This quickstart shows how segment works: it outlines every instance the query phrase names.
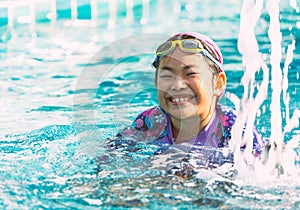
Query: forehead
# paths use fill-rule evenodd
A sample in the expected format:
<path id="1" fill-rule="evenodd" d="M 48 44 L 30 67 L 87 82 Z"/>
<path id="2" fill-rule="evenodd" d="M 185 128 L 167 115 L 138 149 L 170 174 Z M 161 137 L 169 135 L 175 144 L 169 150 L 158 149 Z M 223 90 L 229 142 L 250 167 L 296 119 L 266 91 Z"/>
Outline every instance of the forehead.
<path id="1" fill-rule="evenodd" d="M 168 66 L 172 67 L 173 66 L 188 66 L 192 65 L 195 66 L 199 66 L 208 65 L 204 58 L 201 54 L 197 53 L 189 53 L 181 51 L 177 46 L 176 49 L 171 53 L 162 57 L 160 60 L 159 64 L 159 68 L 160 68 L 167 65 Z"/>

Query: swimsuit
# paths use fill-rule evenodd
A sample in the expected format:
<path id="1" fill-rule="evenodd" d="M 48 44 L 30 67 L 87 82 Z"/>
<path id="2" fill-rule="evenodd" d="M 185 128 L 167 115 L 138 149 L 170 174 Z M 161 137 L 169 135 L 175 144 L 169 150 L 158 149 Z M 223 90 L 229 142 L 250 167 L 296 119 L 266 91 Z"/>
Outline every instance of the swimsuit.
<path id="1" fill-rule="evenodd" d="M 119 132 L 115 139 L 111 140 L 106 144 L 107 148 L 119 148 L 123 145 L 129 145 L 134 146 L 138 142 L 146 142 L 153 145 L 158 145 L 162 151 L 165 151 L 171 147 L 179 149 L 188 152 L 205 154 L 206 158 L 211 159 L 212 162 L 224 163 L 225 162 L 233 162 L 233 154 L 227 158 L 219 154 L 218 148 L 226 148 L 232 136 L 231 134 L 232 128 L 236 120 L 236 115 L 233 109 L 224 105 L 217 104 L 215 111 L 211 120 L 199 134 L 188 142 L 177 144 L 175 144 L 172 133 L 172 129 L 170 117 L 160 106 L 153 107 L 139 114 L 132 125 Z M 262 152 L 265 145 L 264 140 L 256 129 L 255 127 L 253 130 L 253 156 L 259 156 Z M 242 145 L 241 150 L 245 149 L 246 145 Z"/>

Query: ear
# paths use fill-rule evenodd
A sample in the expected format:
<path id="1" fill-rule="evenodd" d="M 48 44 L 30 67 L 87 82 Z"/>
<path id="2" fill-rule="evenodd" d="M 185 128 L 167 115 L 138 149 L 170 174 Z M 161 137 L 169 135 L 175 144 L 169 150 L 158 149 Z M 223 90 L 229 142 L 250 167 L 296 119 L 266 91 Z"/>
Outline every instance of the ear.
<path id="1" fill-rule="evenodd" d="M 226 75 L 222 72 L 217 75 L 216 75 L 215 79 L 214 90 L 214 96 L 220 96 L 224 91 L 226 87 Z"/>

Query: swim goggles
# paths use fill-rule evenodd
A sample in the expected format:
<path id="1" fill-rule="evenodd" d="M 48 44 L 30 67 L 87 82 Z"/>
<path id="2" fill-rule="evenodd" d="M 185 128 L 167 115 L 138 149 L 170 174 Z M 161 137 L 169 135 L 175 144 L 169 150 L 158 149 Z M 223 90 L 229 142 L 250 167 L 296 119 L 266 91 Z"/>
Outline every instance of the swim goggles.
<path id="1" fill-rule="evenodd" d="M 208 58 L 221 69 L 222 69 L 222 64 L 218 61 L 205 49 L 204 48 L 202 44 L 199 40 L 191 39 L 183 39 L 181 40 L 167 41 L 160 45 L 157 49 L 156 54 L 156 58 L 155 63 L 156 61 L 156 66 L 158 66 L 158 62 L 160 58 L 166 55 L 172 53 L 176 46 L 176 43 L 183 52 L 192 53 L 200 53 Z"/>

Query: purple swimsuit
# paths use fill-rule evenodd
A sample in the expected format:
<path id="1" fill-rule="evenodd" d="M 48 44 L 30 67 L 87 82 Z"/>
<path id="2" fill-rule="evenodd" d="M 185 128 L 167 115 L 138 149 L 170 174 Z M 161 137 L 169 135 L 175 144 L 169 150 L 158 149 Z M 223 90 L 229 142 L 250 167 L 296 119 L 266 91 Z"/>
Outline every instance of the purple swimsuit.
<path id="1" fill-rule="evenodd" d="M 213 148 L 222 148 L 228 146 L 228 142 L 231 138 L 231 131 L 236 119 L 236 115 L 234 114 L 234 110 L 227 106 L 217 104 L 214 114 L 211 120 L 208 124 L 196 137 L 185 143 L 175 144 L 173 136 L 171 123 L 169 115 L 159 106 L 156 106 L 145 111 L 138 115 L 132 125 L 119 132 L 115 139 L 106 144 L 110 148 L 119 148 L 121 144 L 125 143 L 121 140 L 126 138 L 127 144 L 130 139 L 136 142 L 146 142 L 151 144 L 158 145 L 164 148 L 174 147 L 186 151 L 196 151 L 203 146 L 207 146 Z M 265 145 L 265 143 L 258 131 L 254 128 L 253 131 L 253 153 L 256 157 L 260 155 Z M 245 145 L 240 148 L 245 149 Z M 132 141 L 131 144 L 135 144 Z"/>

